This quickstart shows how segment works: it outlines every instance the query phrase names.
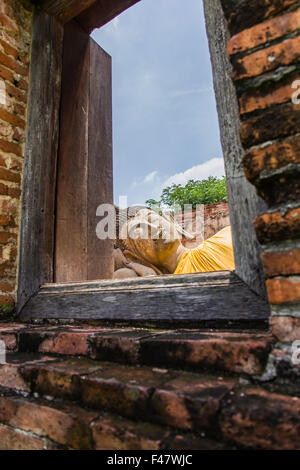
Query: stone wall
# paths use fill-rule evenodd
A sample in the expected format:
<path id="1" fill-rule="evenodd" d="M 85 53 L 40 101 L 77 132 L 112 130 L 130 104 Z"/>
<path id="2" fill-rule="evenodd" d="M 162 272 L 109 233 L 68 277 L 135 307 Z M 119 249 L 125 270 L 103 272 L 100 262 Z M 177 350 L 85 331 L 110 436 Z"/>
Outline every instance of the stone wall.
<path id="1" fill-rule="evenodd" d="M 232 37 L 228 45 L 228 52 L 233 68 L 233 78 L 238 97 L 241 122 L 240 137 L 246 152 L 243 163 L 246 177 L 256 188 L 258 193 L 267 203 L 267 211 L 255 220 L 256 233 L 263 248 L 263 259 L 268 295 L 272 310 L 271 326 L 275 336 L 289 347 L 291 342 L 300 338 L 300 139 L 300 106 L 299 102 L 300 76 L 300 38 L 299 34 L 300 16 L 300 2 L 295 0 L 272 1 L 268 0 L 222 1 Z"/>
<path id="2" fill-rule="evenodd" d="M 0 9 L 0 132 L 0 279 L 0 308 L 4 305 L 13 304 L 16 299 L 17 269 L 18 257 L 18 239 L 20 228 L 21 188 L 23 160 L 25 141 L 26 114 L 29 73 L 29 64 L 31 41 L 32 9 L 27 3 L 14 0 L 1 0 Z"/>

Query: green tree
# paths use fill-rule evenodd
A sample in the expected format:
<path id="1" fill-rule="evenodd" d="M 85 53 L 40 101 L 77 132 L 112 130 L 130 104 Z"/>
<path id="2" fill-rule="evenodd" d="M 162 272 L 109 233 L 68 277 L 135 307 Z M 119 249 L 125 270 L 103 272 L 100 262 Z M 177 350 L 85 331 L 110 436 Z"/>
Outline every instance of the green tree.
<path id="1" fill-rule="evenodd" d="M 210 204 L 227 201 L 226 177 L 220 178 L 210 176 L 209 178 L 202 180 L 190 180 L 185 186 L 181 185 L 175 184 L 163 189 L 160 201 L 155 201 L 154 199 L 150 199 L 145 203 L 152 208 L 160 208 L 163 206 L 170 208 L 177 207 L 183 210 L 185 205 L 191 205 L 195 209 L 197 205 L 206 204 Z"/>

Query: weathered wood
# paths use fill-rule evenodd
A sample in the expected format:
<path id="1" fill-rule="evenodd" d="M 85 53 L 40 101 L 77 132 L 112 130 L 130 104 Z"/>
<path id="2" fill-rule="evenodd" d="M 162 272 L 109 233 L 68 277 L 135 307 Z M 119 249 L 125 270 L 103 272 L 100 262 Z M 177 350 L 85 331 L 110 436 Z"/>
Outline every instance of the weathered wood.
<path id="1" fill-rule="evenodd" d="M 78 281 L 112 278 L 113 272 L 113 242 L 109 240 L 99 240 L 96 235 L 96 209 L 101 204 L 113 204 L 112 149 L 112 101 L 111 78 L 111 59 L 74 21 L 65 26 L 62 99 L 61 108 L 60 148 L 59 153 L 57 191 L 55 270 L 55 282 Z"/>
<path id="2" fill-rule="evenodd" d="M 258 197 L 255 188 L 246 180 L 243 169 L 242 162 L 244 154 L 239 135 L 240 126 L 239 111 L 235 88 L 231 77 L 232 73 L 231 65 L 227 57 L 226 47 L 230 36 L 227 23 L 220 0 L 204 0 L 204 4 L 207 32 L 209 43 L 214 80 L 214 84 L 220 127 L 221 138 L 227 179 L 228 198 L 233 238 L 236 267 L 236 273 L 256 292 L 266 298 L 265 281 L 261 256 L 261 248 L 258 242 L 254 228 L 253 221 L 255 217 L 266 210 L 265 202 Z"/>
<path id="3" fill-rule="evenodd" d="M 71 20 L 76 16 L 80 14 L 80 13 L 88 8 L 98 0 L 42 0 L 40 3 L 40 7 L 45 11 L 50 14 L 56 17 L 57 20 L 64 24 Z"/>
<path id="4" fill-rule="evenodd" d="M 76 17 L 77 22 L 79 23 L 84 30 L 90 34 L 95 28 L 99 28 L 110 21 L 114 18 L 133 5 L 137 3 L 142 0 L 98 0 L 92 6 L 84 11 Z"/>
<path id="5" fill-rule="evenodd" d="M 90 43 L 90 74 L 89 79 L 90 83 L 89 104 L 88 151 L 88 166 L 87 197 L 88 201 L 87 246 L 87 254 L 88 268 L 87 279 L 112 279 L 114 270 L 114 262 L 113 251 L 114 247 L 113 240 L 99 240 L 96 235 L 96 225 L 98 221 L 96 217 L 97 207 L 101 204 L 113 204 L 113 166 L 112 143 L 112 76 L 111 57 L 91 39 Z"/>
<path id="6" fill-rule="evenodd" d="M 237 276 L 229 272 L 219 272 L 178 276 L 164 276 L 126 281 L 110 281 L 43 286 L 37 295 L 30 300 L 23 310 L 21 319 L 26 321 L 41 318 L 88 320 L 144 322 L 185 322 L 202 325 L 210 321 L 225 325 L 234 324 L 260 323 L 267 320 L 269 315 L 269 305 L 250 290 Z"/>
<path id="7" fill-rule="evenodd" d="M 56 227 L 55 262 L 55 278 L 56 282 L 72 280 L 87 280 L 87 264 L 86 259 L 87 251 L 87 184 L 88 162 L 88 143 L 89 83 L 89 36 L 79 28 L 76 22 L 71 22 L 65 27 L 63 57 L 62 92 L 60 122 L 60 139 L 57 178 Z"/>
<path id="8" fill-rule="evenodd" d="M 18 301 L 18 310 L 20 310 L 29 297 L 35 293 L 43 283 L 53 281 L 54 218 L 56 168 L 58 141 L 58 129 L 61 82 L 62 49 L 63 39 L 63 28 L 53 17 L 41 11 L 34 15 L 29 99 L 26 144 L 24 163 L 21 235 L 19 270 Z"/>

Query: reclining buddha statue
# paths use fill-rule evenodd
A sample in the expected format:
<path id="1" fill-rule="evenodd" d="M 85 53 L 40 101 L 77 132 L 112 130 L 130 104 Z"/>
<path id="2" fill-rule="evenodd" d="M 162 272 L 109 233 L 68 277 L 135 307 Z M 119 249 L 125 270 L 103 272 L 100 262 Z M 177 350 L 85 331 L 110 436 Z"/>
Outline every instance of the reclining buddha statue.
<path id="1" fill-rule="evenodd" d="M 182 274 L 228 270 L 235 270 L 232 239 L 231 226 L 226 227 L 210 238 L 202 242 L 198 247 L 191 249 L 186 248 L 182 243 L 182 236 L 189 238 L 194 238 L 179 226 L 170 214 L 161 215 L 156 211 L 148 209 L 140 209 L 134 217 L 128 219 L 120 228 L 120 239 L 119 248 L 115 250 L 115 279 L 121 279 L 140 276 L 149 276 L 167 274 Z"/>

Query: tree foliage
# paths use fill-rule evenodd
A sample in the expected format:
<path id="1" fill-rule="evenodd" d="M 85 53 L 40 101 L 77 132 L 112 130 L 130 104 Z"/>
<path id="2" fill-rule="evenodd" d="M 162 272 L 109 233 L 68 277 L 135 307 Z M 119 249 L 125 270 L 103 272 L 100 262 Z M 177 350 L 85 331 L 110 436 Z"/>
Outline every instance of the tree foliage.
<path id="1" fill-rule="evenodd" d="M 156 202 L 153 198 L 146 201 L 147 205 L 153 208 L 158 208 L 165 207 L 172 208 L 177 207 L 183 210 L 185 205 L 191 205 L 195 210 L 197 205 L 206 204 L 210 204 L 227 201 L 226 177 L 220 178 L 211 176 L 207 179 L 201 180 L 191 180 L 184 186 L 179 184 L 175 184 L 163 189 L 160 200 Z"/>

